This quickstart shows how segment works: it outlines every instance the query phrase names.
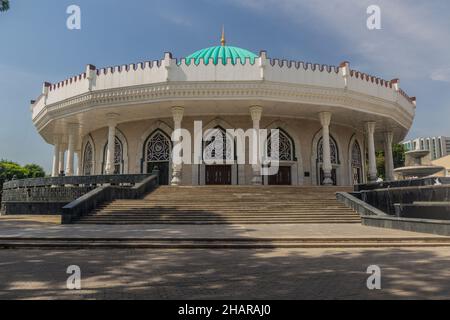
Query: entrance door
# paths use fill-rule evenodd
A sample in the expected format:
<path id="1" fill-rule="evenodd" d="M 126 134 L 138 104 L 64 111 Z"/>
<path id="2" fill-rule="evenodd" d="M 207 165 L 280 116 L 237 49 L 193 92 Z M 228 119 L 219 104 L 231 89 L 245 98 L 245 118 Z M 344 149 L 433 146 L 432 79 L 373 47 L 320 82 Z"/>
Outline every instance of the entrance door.
<path id="1" fill-rule="evenodd" d="M 268 181 L 270 186 L 271 185 L 290 185 L 292 184 L 291 173 L 291 167 L 289 166 L 280 166 L 277 174 L 269 176 Z"/>
<path id="2" fill-rule="evenodd" d="M 206 185 L 231 185 L 232 181 L 231 180 L 232 167 L 229 165 L 207 165 L 205 168 L 205 181 Z"/>
<path id="3" fill-rule="evenodd" d="M 356 185 L 361 183 L 361 168 L 357 167 L 352 167 L 353 179 L 353 184 Z"/>
<path id="4" fill-rule="evenodd" d="M 155 167 L 157 167 L 159 171 L 159 185 L 168 185 L 169 183 L 169 162 L 165 161 L 166 162 L 148 162 L 147 167 L 147 173 L 151 173 Z"/>

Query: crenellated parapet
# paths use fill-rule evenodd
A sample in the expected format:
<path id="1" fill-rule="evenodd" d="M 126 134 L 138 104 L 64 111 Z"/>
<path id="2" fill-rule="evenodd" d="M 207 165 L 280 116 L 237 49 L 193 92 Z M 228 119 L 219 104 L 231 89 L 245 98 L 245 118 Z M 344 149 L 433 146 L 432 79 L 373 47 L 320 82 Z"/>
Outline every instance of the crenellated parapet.
<path id="1" fill-rule="evenodd" d="M 269 64 L 273 67 L 277 66 L 281 68 L 285 67 L 291 69 L 291 68 L 298 69 L 302 69 L 306 71 L 308 70 L 315 71 L 326 72 L 330 73 L 334 72 L 335 73 L 339 73 L 339 67 L 322 64 L 321 64 L 299 61 L 280 59 L 269 59 Z"/>
<path id="2" fill-rule="evenodd" d="M 411 98 L 400 88 L 398 79 L 388 81 L 350 68 L 349 62 L 344 62 L 337 66 L 299 61 L 292 61 L 268 58 L 265 51 L 261 51 L 259 55 L 254 58 L 243 58 L 214 61 L 213 58 L 196 60 L 192 59 L 174 59 L 171 53 L 166 53 L 164 59 L 102 68 L 98 69 L 92 65 L 87 65 L 84 72 L 68 79 L 52 84 L 45 82 L 41 96 L 32 103 L 33 120 L 44 112 L 45 106 L 58 104 L 77 97 L 81 100 L 85 99 L 88 94 L 126 88 L 130 90 L 137 88 L 167 84 L 217 83 L 232 84 L 247 83 L 264 84 L 271 83 L 287 87 L 320 88 L 335 90 L 343 90 L 384 100 L 400 105 L 408 114 L 413 115 L 415 106 L 415 98 Z"/>

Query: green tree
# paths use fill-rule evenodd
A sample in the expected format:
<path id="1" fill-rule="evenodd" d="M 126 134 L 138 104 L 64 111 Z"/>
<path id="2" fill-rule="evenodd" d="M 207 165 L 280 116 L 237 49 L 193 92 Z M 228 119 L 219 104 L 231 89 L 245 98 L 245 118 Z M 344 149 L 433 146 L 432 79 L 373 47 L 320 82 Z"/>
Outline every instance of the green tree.
<path id="1" fill-rule="evenodd" d="M 22 167 L 18 164 L 14 162 L 6 160 L 0 160 L 0 191 L 4 182 L 14 179 L 36 178 L 41 177 L 45 177 L 45 173 L 44 169 L 40 166 L 36 164 L 29 164 Z"/>
<path id="2" fill-rule="evenodd" d="M 20 179 L 27 178 L 29 173 L 28 170 L 16 163 L 11 161 L 3 160 L 1 161 L 0 162 L 0 180 L 4 182 L 10 180 L 14 178 Z"/>
<path id="3" fill-rule="evenodd" d="M 27 178 L 34 178 L 45 177 L 46 174 L 43 168 L 40 166 L 36 164 L 28 164 L 24 166 L 24 168 L 27 172 Z"/>
<path id="4" fill-rule="evenodd" d="M 10 0 L 0 0 L 0 12 L 2 12 L 6 11 L 10 8 L 9 1 Z"/>
<path id="5" fill-rule="evenodd" d="M 377 151 L 376 154 L 376 163 L 378 176 L 382 178 L 383 179 L 385 179 L 385 164 L 384 151 Z"/>
<path id="6" fill-rule="evenodd" d="M 393 147 L 393 156 L 394 168 L 403 167 L 405 163 L 405 154 L 406 150 L 402 144 L 394 144 Z M 385 179 L 385 158 L 384 151 L 377 151 L 376 154 L 376 161 L 378 174 L 381 178 Z"/>
<path id="7" fill-rule="evenodd" d="M 405 148 L 403 144 L 395 144 L 393 147 L 393 154 L 394 168 L 403 167 L 405 164 L 405 152 L 407 151 Z"/>
<path id="8" fill-rule="evenodd" d="M 35 178 L 41 177 L 45 177 L 45 173 L 44 169 L 40 166 L 36 164 L 28 164 L 23 167 L 16 163 L 11 161 L 5 160 L 0 160 L 0 200 L 1 202 L 1 197 L 3 185 L 4 182 L 14 179 Z"/>

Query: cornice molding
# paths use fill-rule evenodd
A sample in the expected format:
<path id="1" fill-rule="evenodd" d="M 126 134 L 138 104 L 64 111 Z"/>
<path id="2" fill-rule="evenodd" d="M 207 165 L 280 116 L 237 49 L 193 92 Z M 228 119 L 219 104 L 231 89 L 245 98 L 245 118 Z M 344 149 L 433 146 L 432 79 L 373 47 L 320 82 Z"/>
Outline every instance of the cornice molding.
<path id="1" fill-rule="evenodd" d="M 411 126 L 415 113 L 414 109 L 408 110 L 398 102 L 390 101 L 346 89 L 261 81 L 244 81 L 240 82 L 169 82 L 88 92 L 62 101 L 45 106 L 33 120 L 36 127 L 40 131 L 52 120 L 60 119 L 70 115 L 86 112 L 96 109 L 124 105 L 156 103 L 168 101 L 197 100 L 257 100 L 322 105 L 346 108 L 392 118 L 407 130 Z"/>

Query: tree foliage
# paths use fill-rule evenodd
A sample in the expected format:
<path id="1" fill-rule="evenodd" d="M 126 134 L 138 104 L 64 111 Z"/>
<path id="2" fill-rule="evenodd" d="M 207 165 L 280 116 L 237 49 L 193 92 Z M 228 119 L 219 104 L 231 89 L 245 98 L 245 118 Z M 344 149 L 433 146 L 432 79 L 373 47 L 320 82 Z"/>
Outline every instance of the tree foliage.
<path id="1" fill-rule="evenodd" d="M 28 164 L 24 166 L 20 166 L 20 165 L 14 162 L 6 160 L 0 160 L 0 187 L 6 181 L 12 180 L 13 178 L 15 179 L 36 178 L 45 176 L 45 172 L 43 168 L 36 164 Z"/>
<path id="2" fill-rule="evenodd" d="M 0 0 L 0 12 L 3 12 L 9 10 L 10 6 L 9 4 L 9 0 Z"/>
<path id="3" fill-rule="evenodd" d="M 24 166 L 24 169 L 27 170 L 28 174 L 27 175 L 28 178 L 34 178 L 45 177 L 45 173 L 44 169 L 40 166 L 36 164 L 28 164 Z"/>
<path id="4" fill-rule="evenodd" d="M 393 147 L 393 156 L 394 168 L 403 167 L 405 163 L 405 154 L 406 150 L 402 144 L 394 144 Z M 385 158 L 384 151 L 377 151 L 376 154 L 376 160 L 378 175 L 384 179 L 385 179 L 386 174 L 385 173 Z"/>
<path id="5" fill-rule="evenodd" d="M 394 168 L 403 167 L 405 164 L 405 152 L 407 151 L 405 148 L 403 144 L 395 144 L 393 147 L 393 154 Z"/>

